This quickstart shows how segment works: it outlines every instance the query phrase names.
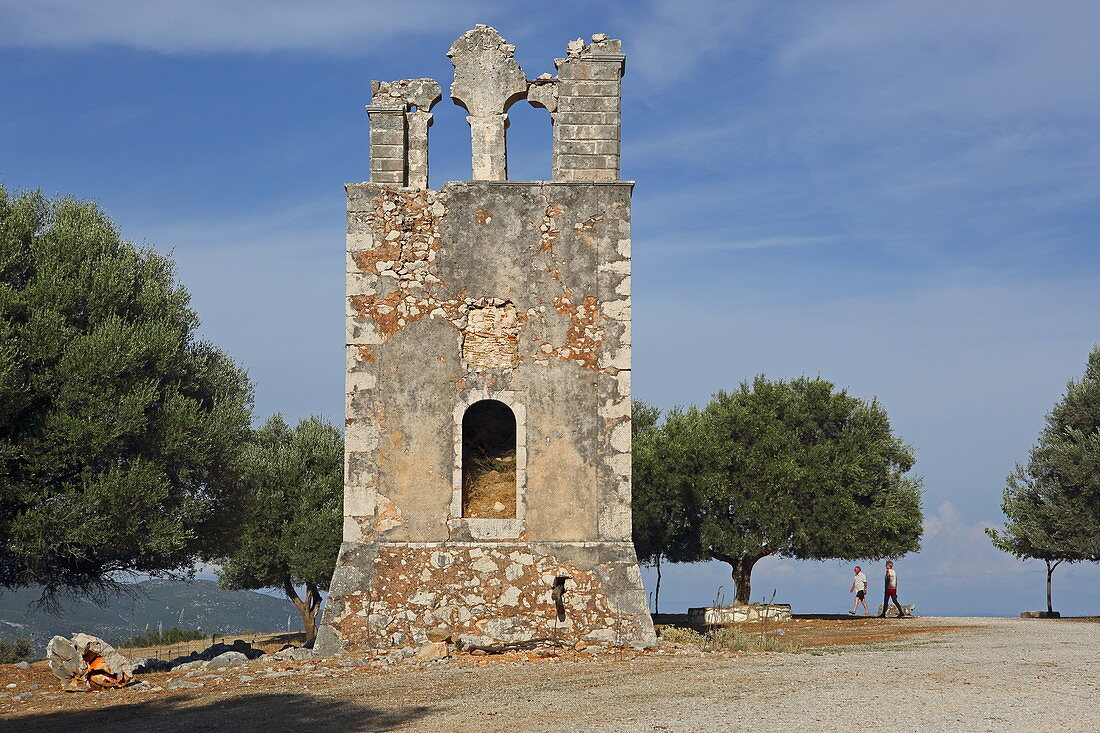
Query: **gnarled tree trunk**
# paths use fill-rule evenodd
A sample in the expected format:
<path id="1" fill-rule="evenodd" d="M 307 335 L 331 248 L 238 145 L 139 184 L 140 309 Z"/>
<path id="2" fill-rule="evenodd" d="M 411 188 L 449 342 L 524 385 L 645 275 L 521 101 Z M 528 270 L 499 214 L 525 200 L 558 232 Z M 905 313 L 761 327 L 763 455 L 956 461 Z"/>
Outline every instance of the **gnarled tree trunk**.
<path id="1" fill-rule="evenodd" d="M 735 588 L 735 601 L 740 604 L 747 604 L 751 602 L 751 574 L 753 567 L 760 559 L 767 557 L 770 553 L 763 552 L 758 554 L 735 556 L 728 555 L 712 549 L 707 553 L 715 559 L 725 562 L 731 566 L 733 583 Z"/>
<path id="2" fill-rule="evenodd" d="M 284 579 L 284 586 L 285 593 L 299 611 L 302 618 L 306 642 L 312 640 L 316 635 L 316 626 L 317 616 L 322 599 L 319 588 L 307 582 L 305 598 L 299 597 L 293 585 L 289 579 Z"/>

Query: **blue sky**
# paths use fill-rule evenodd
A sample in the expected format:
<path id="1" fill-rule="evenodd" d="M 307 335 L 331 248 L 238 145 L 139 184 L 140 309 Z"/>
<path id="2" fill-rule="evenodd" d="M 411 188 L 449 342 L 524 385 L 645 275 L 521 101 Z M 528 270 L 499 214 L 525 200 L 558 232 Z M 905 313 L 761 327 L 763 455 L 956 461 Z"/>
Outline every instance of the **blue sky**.
<path id="1" fill-rule="evenodd" d="M 1100 339 L 1100 140 L 1099 5 L 1092 0 L 976 0 L 577 2 L 554 3 L 193 0 L 189 2 L 0 0 L 0 180 L 10 189 L 32 188 L 98 200 L 130 239 L 173 253 L 208 337 L 240 360 L 257 383 L 257 415 L 342 417 L 343 182 L 366 180 L 369 80 L 428 76 L 450 83 L 449 43 L 476 22 L 494 24 L 512 44 L 529 78 L 550 70 L 570 39 L 602 32 L 621 38 L 629 59 L 624 85 L 623 177 L 637 181 L 634 201 L 635 395 L 666 407 L 706 401 L 710 393 L 762 372 L 774 378 L 817 374 L 887 406 L 898 433 L 916 446 L 927 515 L 924 551 L 898 563 L 903 599 L 930 613 L 1010 615 L 1043 605 L 1043 571 L 992 550 L 981 529 L 999 523 L 1003 479 L 1032 443 L 1048 410 Z M 847 566 L 768 559 L 754 573 L 755 597 L 772 591 L 803 609 L 845 609 Z M 516 179 L 549 178 L 550 129 L 546 111 L 515 105 L 509 135 L 510 175 Z M 469 177 L 469 135 L 463 112 L 446 99 L 436 106 L 431 148 L 432 184 Z M 666 568 L 662 596 L 667 610 L 708 602 L 730 578 L 723 565 Z M 1054 600 L 1063 613 L 1100 613 L 1100 569 L 1091 565 L 1057 570 Z"/>

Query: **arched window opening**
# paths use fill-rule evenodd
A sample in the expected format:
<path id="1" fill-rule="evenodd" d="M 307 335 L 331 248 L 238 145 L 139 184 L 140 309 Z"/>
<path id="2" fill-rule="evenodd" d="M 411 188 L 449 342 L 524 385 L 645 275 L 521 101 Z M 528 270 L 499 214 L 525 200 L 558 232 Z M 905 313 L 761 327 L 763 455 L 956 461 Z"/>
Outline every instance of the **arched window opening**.
<path id="1" fill-rule="evenodd" d="M 471 405 L 462 417 L 462 512 L 464 517 L 473 518 L 516 519 L 517 493 L 517 425 L 514 413 L 505 403 L 495 400 L 482 400 Z"/>

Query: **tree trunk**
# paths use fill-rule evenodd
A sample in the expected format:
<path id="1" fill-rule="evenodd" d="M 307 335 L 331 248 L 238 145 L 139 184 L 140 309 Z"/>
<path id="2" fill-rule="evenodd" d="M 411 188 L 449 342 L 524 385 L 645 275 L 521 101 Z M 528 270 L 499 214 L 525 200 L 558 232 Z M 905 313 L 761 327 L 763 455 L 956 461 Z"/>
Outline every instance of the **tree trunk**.
<path id="1" fill-rule="evenodd" d="M 290 579 L 284 579 L 284 590 L 287 596 L 299 611 L 302 619 L 306 643 L 316 637 L 316 618 L 322 600 L 320 592 L 316 585 L 310 583 L 306 583 L 306 593 L 304 599 L 299 597 Z"/>
<path id="2" fill-rule="evenodd" d="M 654 613 L 659 613 L 659 596 L 661 581 L 661 557 L 659 553 L 655 558 L 656 580 L 654 599 Z"/>
<path id="3" fill-rule="evenodd" d="M 756 561 L 755 559 L 742 557 L 733 565 L 732 572 L 732 576 L 735 587 L 736 597 L 737 602 L 743 604 L 747 604 L 751 603 L 751 574 L 752 568 Z"/>
<path id="4" fill-rule="evenodd" d="M 1052 603 L 1052 574 L 1054 570 L 1062 561 L 1060 560 L 1052 562 L 1051 560 L 1046 560 L 1047 571 L 1046 578 L 1046 586 L 1047 612 L 1053 614 Z"/>
<path id="5" fill-rule="evenodd" d="M 732 575 L 735 591 L 735 601 L 740 604 L 751 604 L 751 574 L 753 567 L 760 559 L 767 557 L 769 553 L 763 553 L 752 555 L 743 555 L 738 557 L 727 555 L 712 549 L 708 551 L 709 555 L 730 565 L 732 569 Z"/>

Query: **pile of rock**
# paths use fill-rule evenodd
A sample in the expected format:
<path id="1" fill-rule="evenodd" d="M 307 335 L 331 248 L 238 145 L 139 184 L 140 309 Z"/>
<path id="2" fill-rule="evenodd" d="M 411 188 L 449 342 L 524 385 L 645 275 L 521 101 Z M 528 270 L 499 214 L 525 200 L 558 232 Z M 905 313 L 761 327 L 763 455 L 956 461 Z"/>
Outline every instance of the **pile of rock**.
<path id="1" fill-rule="evenodd" d="M 196 670 L 215 670 L 239 666 L 268 655 L 273 661 L 307 661 L 315 658 L 313 650 L 288 645 L 271 656 L 241 640 L 236 640 L 232 644 L 216 643 L 203 650 L 169 660 L 152 657 L 129 660 L 103 640 L 90 635 L 78 633 L 71 640 L 58 636 L 53 638 L 47 648 L 49 663 L 54 675 L 62 681 L 63 689 L 71 691 L 82 691 L 125 686 L 133 682 L 135 674 L 166 672 L 188 672 Z"/>
<path id="2" fill-rule="evenodd" d="M 134 668 L 130 661 L 102 639 L 87 634 L 77 633 L 70 639 L 54 635 L 47 647 L 47 655 L 51 670 L 62 683 L 63 690 L 71 691 L 84 691 L 125 686 L 133 680 Z"/>

